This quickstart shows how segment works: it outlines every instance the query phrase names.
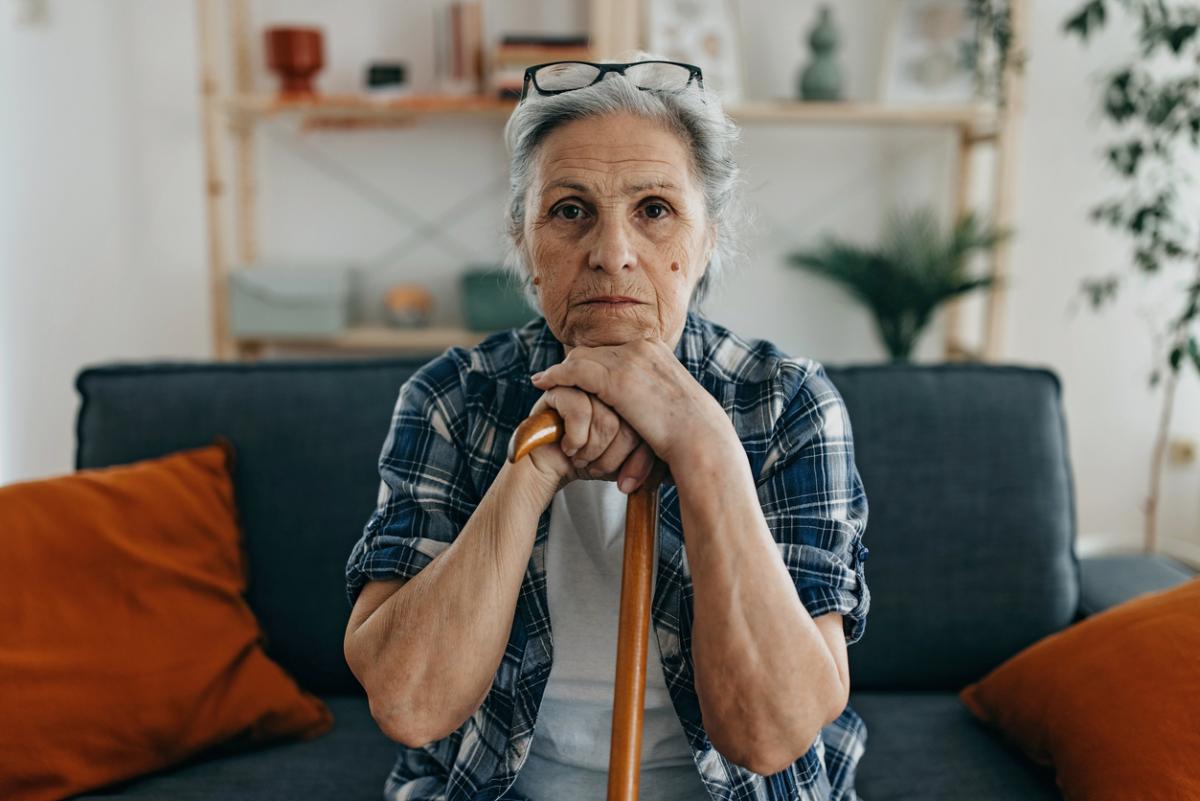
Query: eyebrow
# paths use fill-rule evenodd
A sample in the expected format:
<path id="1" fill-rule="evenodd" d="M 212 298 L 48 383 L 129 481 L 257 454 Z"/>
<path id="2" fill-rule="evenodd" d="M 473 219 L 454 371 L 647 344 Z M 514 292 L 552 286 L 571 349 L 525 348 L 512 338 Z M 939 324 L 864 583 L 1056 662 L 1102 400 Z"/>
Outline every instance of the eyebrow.
<path id="1" fill-rule="evenodd" d="M 623 192 L 627 195 L 633 195 L 649 189 L 666 189 L 678 191 L 679 189 L 676 185 L 663 179 L 652 179 L 644 182 L 624 185 Z M 558 179 L 548 183 L 543 187 L 542 194 L 554 188 L 565 188 L 586 193 L 592 191 L 586 185 L 570 179 Z"/>

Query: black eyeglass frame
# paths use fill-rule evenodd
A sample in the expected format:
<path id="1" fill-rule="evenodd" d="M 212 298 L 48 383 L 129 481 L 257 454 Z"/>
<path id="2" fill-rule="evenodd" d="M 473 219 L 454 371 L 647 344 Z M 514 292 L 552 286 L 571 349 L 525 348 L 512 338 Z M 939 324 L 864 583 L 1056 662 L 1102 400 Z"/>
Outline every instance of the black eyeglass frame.
<path id="1" fill-rule="evenodd" d="M 560 94 L 587 87 L 575 87 L 570 89 L 546 90 L 541 88 L 536 81 L 535 73 L 542 68 L 559 64 L 584 64 L 598 68 L 599 72 L 589 86 L 599 83 L 608 73 L 613 72 L 624 75 L 626 68 L 637 65 L 657 63 L 681 66 L 689 69 L 689 78 L 681 90 L 668 90 L 655 87 L 637 87 L 643 90 L 666 91 L 685 91 L 694 79 L 701 90 L 701 99 L 704 103 L 703 91 L 704 87 L 701 67 L 681 62 L 658 60 L 649 60 L 627 63 L 601 63 L 577 60 L 561 60 L 529 66 L 525 71 L 521 95 L 518 104 L 526 100 L 531 82 L 539 95 L 547 96 Z"/>

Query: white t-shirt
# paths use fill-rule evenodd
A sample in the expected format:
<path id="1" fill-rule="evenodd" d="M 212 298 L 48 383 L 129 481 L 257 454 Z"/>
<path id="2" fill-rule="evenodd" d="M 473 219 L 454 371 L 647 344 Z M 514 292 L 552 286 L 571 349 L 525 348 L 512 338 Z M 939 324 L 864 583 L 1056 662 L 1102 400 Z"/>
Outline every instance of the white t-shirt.
<path id="1" fill-rule="evenodd" d="M 529 751 L 512 788 L 531 801 L 606 801 L 623 556 L 626 497 L 613 482 L 577 480 L 558 492 L 552 500 L 546 555 L 547 590 L 553 642 L 553 661 Z M 669 695 L 661 663 L 661 653 L 652 627 L 649 636 L 639 789 L 639 801 L 708 801 L 709 797 Z M 653 583 L 657 584 L 657 557 Z"/>

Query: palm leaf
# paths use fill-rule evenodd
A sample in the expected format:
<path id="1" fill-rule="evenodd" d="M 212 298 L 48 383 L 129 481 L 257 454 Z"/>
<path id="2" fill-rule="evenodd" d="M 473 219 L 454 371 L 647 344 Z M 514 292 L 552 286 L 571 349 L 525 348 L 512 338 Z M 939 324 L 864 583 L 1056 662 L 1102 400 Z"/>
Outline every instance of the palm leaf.
<path id="1" fill-rule="evenodd" d="M 882 338 L 894 358 L 906 358 L 921 331 L 937 306 L 949 299 L 994 284 L 992 277 L 973 278 L 966 276 L 967 260 L 972 253 L 990 250 L 1008 236 L 1009 232 L 986 225 L 973 213 L 963 215 L 948 231 L 944 231 L 933 209 L 923 207 L 910 210 L 893 210 L 885 220 L 878 247 L 869 248 L 826 234 L 818 246 L 798 250 L 785 256 L 788 262 L 835 282 L 864 305 L 873 313 Z"/>

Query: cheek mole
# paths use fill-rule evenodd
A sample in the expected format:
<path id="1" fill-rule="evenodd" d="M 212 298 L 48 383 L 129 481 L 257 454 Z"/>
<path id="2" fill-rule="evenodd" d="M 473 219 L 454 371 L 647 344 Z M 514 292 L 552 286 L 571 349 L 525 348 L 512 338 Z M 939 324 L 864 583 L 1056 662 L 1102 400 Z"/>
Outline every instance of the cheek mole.
<path id="1" fill-rule="evenodd" d="M 679 269 L 679 265 L 676 261 L 671 264 L 671 270 L 677 272 Z"/>

